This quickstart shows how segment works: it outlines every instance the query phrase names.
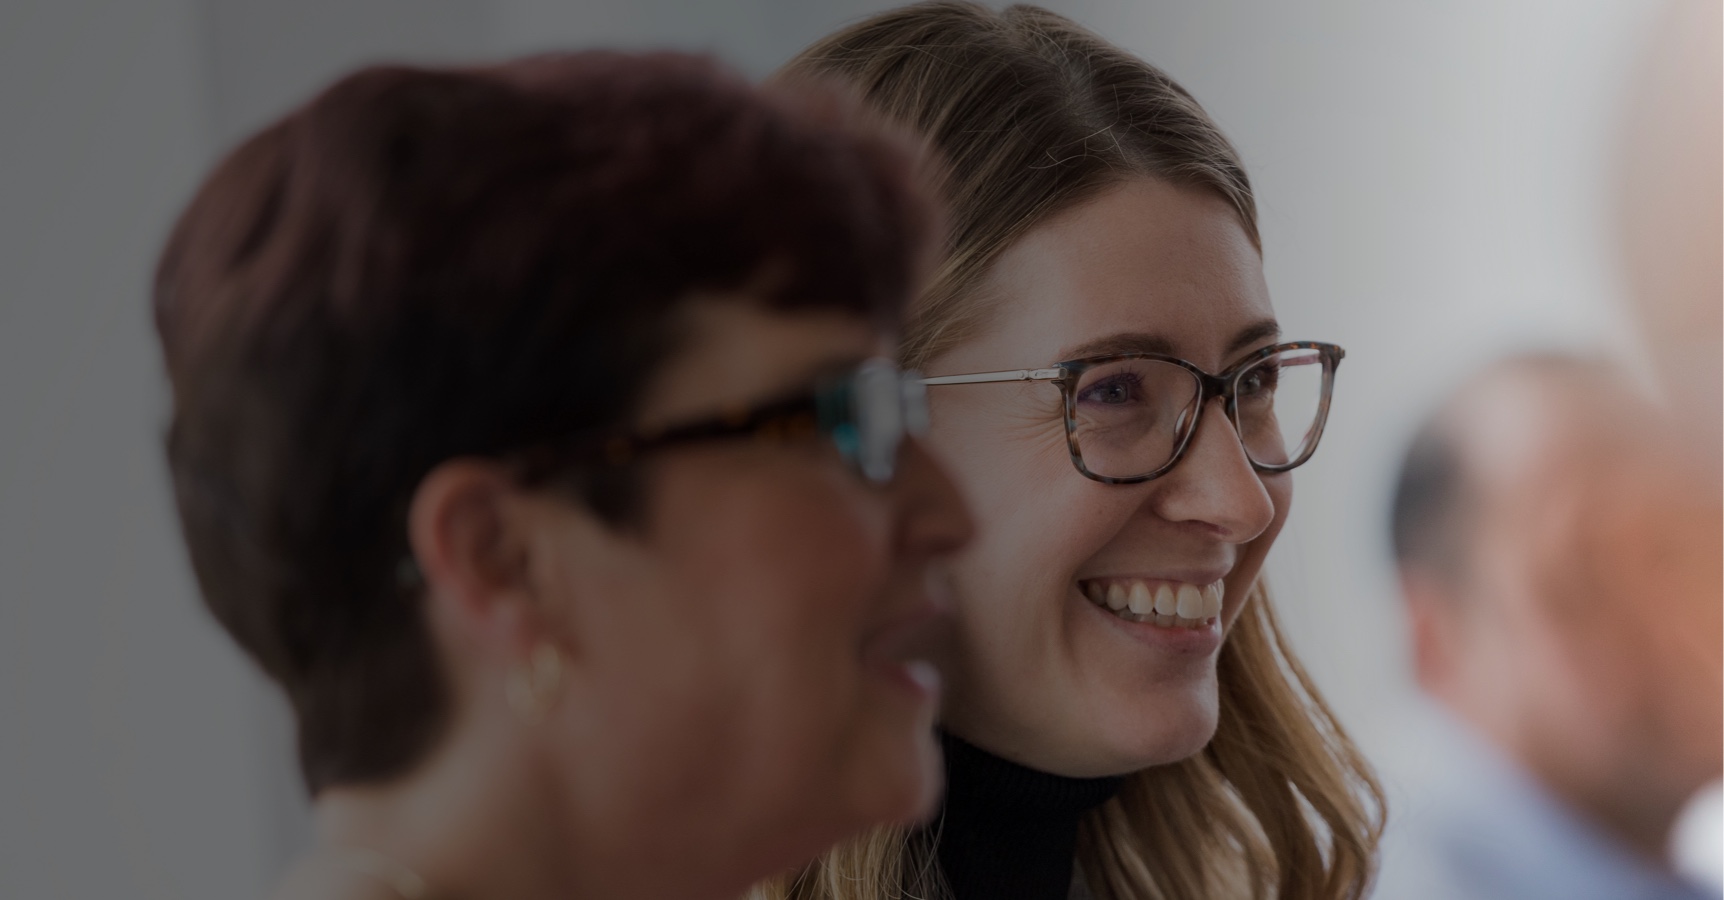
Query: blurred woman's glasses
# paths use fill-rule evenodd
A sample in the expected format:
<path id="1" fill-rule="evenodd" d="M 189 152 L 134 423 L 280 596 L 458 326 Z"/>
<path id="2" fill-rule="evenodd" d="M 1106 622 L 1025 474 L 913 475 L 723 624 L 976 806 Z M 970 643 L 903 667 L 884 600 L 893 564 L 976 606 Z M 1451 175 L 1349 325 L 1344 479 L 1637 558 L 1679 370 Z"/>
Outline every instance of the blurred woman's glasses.
<path id="1" fill-rule="evenodd" d="M 1128 484 L 1149 481 L 1170 471 L 1184 455 L 1208 401 L 1219 396 L 1254 469 L 1266 473 L 1290 471 L 1310 458 L 1322 434 L 1329 407 L 1334 373 L 1345 353 L 1337 344 L 1291 341 L 1259 350 L 1221 374 L 1211 374 L 1188 361 L 1156 353 L 1125 353 L 1060 362 L 1048 368 L 941 376 L 922 380 L 927 386 L 1019 381 L 1047 381 L 1058 385 L 1063 393 L 1066 435 L 1071 458 L 1080 474 L 1105 484 Z"/>
<path id="2" fill-rule="evenodd" d="M 928 421 L 925 389 L 919 374 L 901 373 L 890 360 L 875 357 L 842 376 L 823 380 L 807 391 L 750 406 L 740 406 L 711 417 L 655 429 L 588 435 L 535 447 L 534 454 L 548 467 L 559 467 L 584 459 L 611 465 L 626 465 L 653 451 L 677 445 L 716 440 L 743 438 L 784 441 L 824 436 L 833 442 L 842 456 L 863 478 L 879 486 L 892 481 L 901 444 L 906 437 L 925 435 Z"/>

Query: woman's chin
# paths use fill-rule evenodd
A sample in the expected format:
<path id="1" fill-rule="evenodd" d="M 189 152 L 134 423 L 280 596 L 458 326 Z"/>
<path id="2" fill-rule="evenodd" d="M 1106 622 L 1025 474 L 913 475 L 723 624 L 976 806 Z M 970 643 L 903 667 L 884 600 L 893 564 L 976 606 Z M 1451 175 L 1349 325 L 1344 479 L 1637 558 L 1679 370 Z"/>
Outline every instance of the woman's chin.
<path id="1" fill-rule="evenodd" d="M 909 733 L 881 734 L 873 743 L 872 751 L 858 756 L 849 779 L 850 806 L 858 829 L 876 825 L 918 825 L 933 815 L 944 789 L 943 761 L 930 723 Z"/>
<path id="2" fill-rule="evenodd" d="M 1183 709 L 1121 712 L 1110 724 L 1117 726 L 1103 730 L 1069 728 L 1064 732 L 1069 739 L 1056 746 L 1046 745 L 1020 755 L 1031 757 L 1025 763 L 1054 774 L 1078 778 L 1119 776 L 1181 761 L 1199 753 L 1214 737 L 1217 721 L 1213 706 L 1194 705 Z"/>
<path id="3" fill-rule="evenodd" d="M 833 796 L 845 797 L 845 802 L 836 805 L 836 815 L 794 830 L 797 836 L 795 842 L 779 847 L 772 870 L 794 870 L 837 844 L 857 839 L 880 827 L 913 826 L 926 822 L 935 812 L 943 790 L 943 771 L 937 746 L 931 737 L 914 748 L 900 740 L 900 750 L 882 757 L 879 753 L 860 761 L 836 784 L 827 782 Z"/>
<path id="4" fill-rule="evenodd" d="M 1216 699 L 1212 686 L 1207 695 L 1184 698 L 1186 702 L 1154 704 L 1150 709 L 1140 705 L 1128 711 L 1122 711 L 1114 721 L 1120 727 L 1095 735 L 1098 756 L 1106 756 L 1111 774 L 1124 774 L 1181 761 L 1199 753 L 1213 739 L 1218 723 L 1218 712 Z"/>

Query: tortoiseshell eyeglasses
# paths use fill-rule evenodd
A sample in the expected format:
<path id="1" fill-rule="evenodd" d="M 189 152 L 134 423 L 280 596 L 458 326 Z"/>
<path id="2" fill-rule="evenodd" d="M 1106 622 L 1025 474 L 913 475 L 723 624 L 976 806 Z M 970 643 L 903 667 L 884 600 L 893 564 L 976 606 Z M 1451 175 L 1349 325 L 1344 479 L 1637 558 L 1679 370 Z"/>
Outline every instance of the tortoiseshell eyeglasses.
<path id="1" fill-rule="evenodd" d="M 1346 352 L 1338 345 L 1315 342 L 1288 342 L 1260 349 L 1220 374 L 1212 374 L 1181 358 L 1149 352 L 1116 354 L 1059 362 L 1047 368 L 938 376 L 922 379 L 929 386 L 1041 380 L 1058 385 L 1063 395 L 1065 428 L 1071 461 L 1083 476 L 1107 484 L 1133 484 L 1152 480 L 1170 471 L 1185 454 L 1209 400 L 1219 397 L 1252 466 L 1262 473 L 1285 472 L 1305 463 L 1314 452 L 1326 423 L 1335 371 Z"/>

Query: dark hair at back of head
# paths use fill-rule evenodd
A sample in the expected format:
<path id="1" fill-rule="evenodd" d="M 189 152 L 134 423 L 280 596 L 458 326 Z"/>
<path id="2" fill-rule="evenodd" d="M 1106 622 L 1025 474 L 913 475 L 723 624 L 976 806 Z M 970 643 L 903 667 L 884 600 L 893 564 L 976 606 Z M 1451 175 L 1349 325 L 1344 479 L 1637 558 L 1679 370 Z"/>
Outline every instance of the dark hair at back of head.
<path id="1" fill-rule="evenodd" d="M 1391 510 L 1391 539 L 1396 562 L 1403 567 L 1415 567 L 1446 580 L 1459 580 L 1464 569 L 1462 538 L 1467 488 L 1461 457 L 1450 435 L 1440 422 L 1429 423 L 1419 431 L 1406 453 L 1395 486 Z"/>

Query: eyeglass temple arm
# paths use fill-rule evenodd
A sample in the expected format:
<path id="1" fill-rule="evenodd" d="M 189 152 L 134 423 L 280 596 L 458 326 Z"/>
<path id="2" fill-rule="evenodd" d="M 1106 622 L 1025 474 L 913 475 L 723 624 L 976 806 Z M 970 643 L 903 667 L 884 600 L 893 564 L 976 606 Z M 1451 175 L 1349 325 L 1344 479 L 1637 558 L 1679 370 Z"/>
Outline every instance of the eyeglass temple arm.
<path id="1" fill-rule="evenodd" d="M 1046 381 L 1057 380 L 1065 376 L 1064 369 L 1057 367 L 1030 370 L 1016 370 L 928 377 L 920 380 L 923 385 L 944 385 L 985 383 L 1019 381 Z"/>

